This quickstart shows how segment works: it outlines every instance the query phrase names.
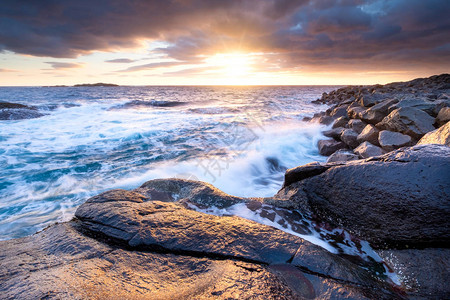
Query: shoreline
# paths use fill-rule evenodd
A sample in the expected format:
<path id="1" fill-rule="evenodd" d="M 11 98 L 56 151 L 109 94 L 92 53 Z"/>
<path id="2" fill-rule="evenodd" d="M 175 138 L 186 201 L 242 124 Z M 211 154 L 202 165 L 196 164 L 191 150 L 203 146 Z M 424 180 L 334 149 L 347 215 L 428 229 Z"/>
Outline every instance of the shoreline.
<path id="1" fill-rule="evenodd" d="M 148 181 L 134 191 L 112 190 L 91 198 L 79 207 L 72 221 L 53 225 L 29 237 L 0 242 L 0 290 L 5 298 L 86 298 L 95 297 L 152 298 L 176 296 L 208 298 L 222 297 L 315 298 L 379 298 L 402 299 L 406 297 L 449 297 L 450 290 L 446 285 L 446 278 L 450 277 L 449 223 L 448 219 L 450 187 L 449 108 L 450 74 L 402 83 L 357 87 L 346 87 L 322 96 L 316 103 L 326 102 L 332 105 L 327 111 L 314 116 L 311 121 L 332 125 L 327 133 L 331 138 L 319 143 L 319 152 L 330 155 L 327 163 L 312 163 L 287 170 L 283 187 L 274 197 L 255 199 L 229 196 L 211 185 L 195 181 L 166 179 Z M 309 215 L 325 235 L 335 235 L 334 244 L 341 238 L 362 251 L 365 244 L 358 245 L 358 241 L 368 241 L 394 274 L 402 274 L 399 287 L 380 272 L 381 265 L 374 264 L 367 270 L 366 261 L 342 253 L 334 254 L 299 237 L 263 224 L 269 220 L 298 232 L 308 233 L 309 228 L 295 211 Z M 237 217 L 206 214 L 201 210 L 227 209 L 239 204 L 258 216 L 259 223 Z M 334 231 L 338 227 L 350 232 Z"/>

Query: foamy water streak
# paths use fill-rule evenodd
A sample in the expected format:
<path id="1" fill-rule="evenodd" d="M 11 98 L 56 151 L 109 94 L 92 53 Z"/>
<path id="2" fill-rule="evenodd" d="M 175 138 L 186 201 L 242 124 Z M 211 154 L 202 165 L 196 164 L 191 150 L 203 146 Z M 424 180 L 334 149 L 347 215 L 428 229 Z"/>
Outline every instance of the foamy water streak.
<path id="1" fill-rule="evenodd" d="M 0 88 L 0 100 L 34 106 L 47 115 L 37 119 L 0 121 L 0 228 L 0 239 L 15 238 L 31 234 L 54 222 L 71 219 L 76 208 L 89 197 L 112 188 L 136 188 L 148 179 L 187 176 L 209 182 L 228 193 L 240 196 L 271 196 L 280 188 L 285 169 L 324 158 L 318 155 L 315 143 L 320 136 L 320 126 L 304 124 L 301 119 L 325 108 L 309 103 L 334 87 L 132 87 L 100 88 Z"/>

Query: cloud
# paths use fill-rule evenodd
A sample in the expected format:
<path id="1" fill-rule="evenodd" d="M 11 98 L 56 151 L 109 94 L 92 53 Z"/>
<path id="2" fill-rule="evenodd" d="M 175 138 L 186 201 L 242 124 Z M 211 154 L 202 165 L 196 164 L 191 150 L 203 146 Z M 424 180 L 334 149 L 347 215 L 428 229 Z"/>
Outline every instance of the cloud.
<path id="1" fill-rule="evenodd" d="M 57 62 L 56 62 L 46 62 L 46 63 L 51 65 L 52 69 L 56 70 L 67 69 L 79 68 L 83 67 L 83 65 L 78 63 Z"/>
<path id="2" fill-rule="evenodd" d="M 408 67 L 411 61 L 423 67 L 450 67 L 450 55 L 448 51 L 450 24 L 450 1 L 434 0 L 320 0 L 316 1 L 298 0 L 173 0 L 161 1 L 137 0 L 133 1 L 103 0 L 94 2 L 85 0 L 71 1 L 25 1 L 18 5 L 16 0 L 3 0 L 0 15 L 0 50 L 32 55 L 60 58 L 72 58 L 95 51 L 113 51 L 140 46 L 144 40 L 164 41 L 169 46 L 153 50 L 167 58 L 183 62 L 152 63 L 125 69 L 120 72 L 129 72 L 187 64 L 199 63 L 207 56 L 217 53 L 236 52 L 270 53 L 268 65 L 277 66 L 282 69 L 343 67 L 358 64 L 363 68 L 369 68 L 376 64 L 385 64 L 387 68 Z M 106 61 L 110 63 L 131 63 L 136 61 L 124 58 Z"/>
<path id="3" fill-rule="evenodd" d="M 10 72 L 17 72 L 17 70 L 8 69 L 4 69 L 0 68 L 0 73 L 3 72 L 5 73 Z"/>
<path id="4" fill-rule="evenodd" d="M 118 71 L 121 72 L 133 72 L 161 68 L 176 66 L 187 64 L 189 64 L 189 62 L 175 61 L 177 62 L 172 61 L 170 62 L 160 62 L 145 64 L 143 65 L 133 66 L 123 70 Z"/>
<path id="5" fill-rule="evenodd" d="M 137 61 L 135 60 L 125 58 L 122 58 L 118 59 L 107 60 L 104 62 L 113 63 L 132 63 Z"/>

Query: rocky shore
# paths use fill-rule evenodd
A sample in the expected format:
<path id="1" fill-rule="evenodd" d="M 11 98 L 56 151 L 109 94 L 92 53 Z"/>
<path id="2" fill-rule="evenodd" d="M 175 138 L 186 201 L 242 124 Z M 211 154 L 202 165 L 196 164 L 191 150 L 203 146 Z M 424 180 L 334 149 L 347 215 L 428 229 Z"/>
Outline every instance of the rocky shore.
<path id="1" fill-rule="evenodd" d="M 320 153 L 330 156 L 327 163 L 312 163 L 287 170 L 283 187 L 273 198 L 242 198 L 228 195 L 206 183 L 179 179 L 162 179 L 149 181 L 133 191 L 112 190 L 91 198 L 78 208 L 74 219 L 67 223 L 55 224 L 32 236 L 0 242 L 0 299 L 312 299 L 444 299 L 450 297 L 447 281 L 450 276 L 450 184 L 449 105 L 450 75 L 441 75 L 409 82 L 365 87 L 347 87 L 324 95 L 317 102 L 330 104 L 330 109 L 312 119 L 332 126 L 324 134 L 332 138 L 319 142 Z"/>

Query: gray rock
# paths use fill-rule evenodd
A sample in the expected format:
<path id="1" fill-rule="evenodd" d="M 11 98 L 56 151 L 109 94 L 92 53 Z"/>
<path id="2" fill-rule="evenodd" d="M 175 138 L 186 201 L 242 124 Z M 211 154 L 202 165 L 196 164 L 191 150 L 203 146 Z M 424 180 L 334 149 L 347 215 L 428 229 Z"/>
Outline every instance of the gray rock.
<path id="1" fill-rule="evenodd" d="M 0 102 L 0 120 L 16 120 L 27 119 L 38 118 L 44 116 L 44 114 L 38 112 L 36 108 L 31 106 L 24 105 L 16 103 Z"/>
<path id="2" fill-rule="evenodd" d="M 263 265 L 232 259 L 216 259 L 205 257 L 197 257 L 184 253 L 161 253 L 145 251 L 130 251 L 114 244 L 84 235 L 78 228 L 76 221 L 64 224 L 57 224 L 33 236 L 20 239 L 0 242 L 0 298 L 6 299 L 210 299 L 219 297 L 244 299 L 253 298 L 283 299 L 298 298 L 303 295 L 290 287 Z M 314 277 L 310 279 L 315 285 L 315 292 L 318 296 L 328 293 L 341 297 L 350 292 L 356 296 L 361 294 L 357 289 L 353 292 L 351 287 L 345 287 L 332 281 L 319 279 L 319 284 Z M 324 285 L 324 292 L 318 289 Z"/>
<path id="3" fill-rule="evenodd" d="M 322 132 L 324 136 L 333 138 L 334 139 L 339 140 L 342 132 L 345 128 L 341 127 L 337 127 L 339 128 L 335 128 L 328 130 Z"/>
<path id="4" fill-rule="evenodd" d="M 328 157 L 327 162 L 327 163 L 338 162 L 344 162 L 348 161 L 357 160 L 359 159 L 359 156 L 347 150 L 338 150 Z"/>
<path id="5" fill-rule="evenodd" d="M 347 114 L 347 109 L 348 105 L 342 105 L 335 108 L 331 111 L 330 116 L 337 118 L 345 116 L 346 118 Z"/>
<path id="6" fill-rule="evenodd" d="M 412 145 L 412 140 L 410 136 L 399 133 L 386 130 L 384 130 L 379 133 L 379 137 L 378 140 L 380 145 L 383 149 L 387 151 L 391 151 L 399 148 Z"/>
<path id="7" fill-rule="evenodd" d="M 359 99 L 360 105 L 366 107 L 370 107 L 375 105 L 385 100 L 385 95 L 377 93 L 372 93 L 374 94 L 365 94 Z"/>
<path id="8" fill-rule="evenodd" d="M 242 198 L 229 195 L 216 188 L 212 185 L 208 183 L 198 181 L 170 178 L 172 179 L 157 179 L 148 181 L 134 191 L 144 196 L 148 199 L 170 202 L 186 199 L 201 206 L 215 206 L 219 208 L 224 208 L 244 201 Z"/>
<path id="9" fill-rule="evenodd" d="M 422 145 L 409 148 L 403 148 L 378 157 L 360 161 L 352 161 L 340 166 L 326 165 L 322 167 L 323 172 L 297 182 L 292 182 L 279 192 L 289 196 L 291 201 L 309 205 L 305 208 L 311 210 L 319 216 L 336 225 L 341 225 L 372 243 L 373 247 L 421 247 L 446 246 L 450 241 L 450 221 L 448 217 L 450 210 L 450 148 L 442 145 Z"/>
<path id="10" fill-rule="evenodd" d="M 440 144 L 450 146 L 450 122 L 447 122 L 446 124 L 435 130 L 428 133 L 421 138 L 417 144 L 419 145 L 428 144 Z"/>
<path id="11" fill-rule="evenodd" d="M 368 124 L 358 136 L 357 139 L 358 143 L 362 143 L 366 141 L 374 145 L 379 145 L 378 138 L 379 134 L 379 130 L 374 126 L 370 124 Z"/>
<path id="12" fill-rule="evenodd" d="M 372 144 L 366 141 L 367 142 L 364 142 L 354 149 L 354 152 L 360 156 L 358 157 L 365 158 L 366 158 L 383 155 L 384 153 L 383 149 Z"/>
<path id="13" fill-rule="evenodd" d="M 344 116 L 337 118 L 334 122 L 332 126 L 333 130 L 334 128 L 345 127 L 345 125 L 346 125 L 348 121 L 348 117 Z"/>
<path id="14" fill-rule="evenodd" d="M 446 248 L 428 248 L 426 249 L 383 250 L 377 251 L 380 256 L 399 276 L 403 286 L 409 293 L 415 297 L 426 299 L 447 299 L 450 293 L 447 278 L 450 278 L 450 249 Z"/>
<path id="15" fill-rule="evenodd" d="M 382 121 L 384 117 L 388 115 L 388 108 L 394 104 L 398 102 L 398 100 L 396 99 L 390 99 L 379 103 L 373 106 L 362 113 L 361 114 L 361 119 L 366 122 L 374 125 Z"/>
<path id="16" fill-rule="evenodd" d="M 343 142 L 337 141 L 333 139 L 329 139 L 331 140 L 320 140 L 318 141 L 318 145 L 319 153 L 324 156 L 328 156 L 340 149 L 346 148 L 346 146 Z"/>
<path id="17" fill-rule="evenodd" d="M 400 108 L 393 111 L 380 122 L 375 126 L 378 128 L 392 131 L 396 131 L 405 134 L 409 135 L 417 140 L 421 138 L 426 133 L 435 129 L 433 125 L 435 119 L 429 115 L 421 110 L 415 108 L 409 107 L 405 108 Z"/>
<path id="18" fill-rule="evenodd" d="M 357 133 L 361 133 L 367 124 L 362 121 L 358 119 L 353 119 L 348 122 L 348 127 L 352 129 Z"/>
<path id="19" fill-rule="evenodd" d="M 410 98 L 408 99 L 404 99 L 399 101 L 398 103 L 394 104 L 390 107 L 389 106 L 388 113 L 389 113 L 396 109 L 410 107 L 422 110 L 432 116 L 434 115 L 434 111 L 436 104 L 435 102 L 427 100 L 424 98 Z"/>
<path id="20" fill-rule="evenodd" d="M 340 137 L 343 142 L 350 147 L 353 148 L 357 147 L 359 144 L 357 141 L 358 134 L 354 131 L 351 129 L 346 129 L 341 133 L 341 137 Z"/>
<path id="21" fill-rule="evenodd" d="M 349 118 L 354 119 L 360 119 L 361 117 L 364 113 L 366 109 L 360 106 L 356 105 L 354 106 L 349 106 L 349 108 L 347 110 L 347 114 Z"/>
<path id="22" fill-rule="evenodd" d="M 436 118 L 435 123 L 439 127 L 445 124 L 449 121 L 450 121 L 450 107 L 444 107 L 442 108 L 441 108 Z"/>

